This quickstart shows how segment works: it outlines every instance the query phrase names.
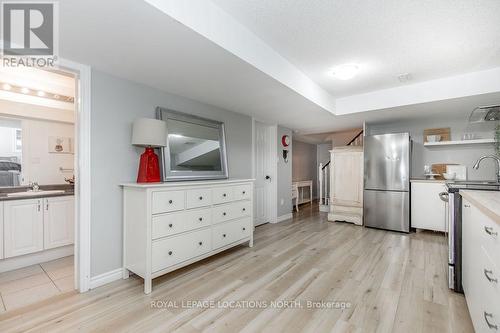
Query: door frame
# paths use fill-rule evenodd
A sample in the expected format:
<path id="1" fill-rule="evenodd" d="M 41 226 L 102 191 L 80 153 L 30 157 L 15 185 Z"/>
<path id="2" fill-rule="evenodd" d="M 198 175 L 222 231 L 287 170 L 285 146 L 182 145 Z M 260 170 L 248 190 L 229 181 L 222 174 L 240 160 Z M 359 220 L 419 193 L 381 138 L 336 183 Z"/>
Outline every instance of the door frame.
<path id="1" fill-rule="evenodd" d="M 74 249 L 75 289 L 82 293 L 90 290 L 91 244 L 91 67 L 83 64 L 60 58 L 58 67 L 63 71 L 73 73 L 76 79 L 75 108 L 75 128 L 76 146 L 74 166 L 75 176 L 76 180 L 75 185 L 75 240 Z"/>
<path id="2" fill-rule="evenodd" d="M 259 118 L 252 117 L 252 178 L 256 180 L 256 176 L 255 172 L 256 168 L 255 147 L 255 123 L 258 122 L 267 125 L 269 128 L 271 140 L 271 146 L 269 150 L 269 159 L 272 164 L 271 173 L 271 177 L 273 186 L 271 188 L 271 203 L 269 207 L 268 206 L 270 220 L 269 223 L 277 223 L 277 215 L 278 205 L 277 201 L 278 185 L 278 141 L 277 134 L 278 132 L 276 124 L 270 124 L 269 122 L 258 119 Z M 254 190 L 254 202 L 256 202 L 255 199 L 256 192 Z M 256 217 L 254 213 L 254 226 Z"/>

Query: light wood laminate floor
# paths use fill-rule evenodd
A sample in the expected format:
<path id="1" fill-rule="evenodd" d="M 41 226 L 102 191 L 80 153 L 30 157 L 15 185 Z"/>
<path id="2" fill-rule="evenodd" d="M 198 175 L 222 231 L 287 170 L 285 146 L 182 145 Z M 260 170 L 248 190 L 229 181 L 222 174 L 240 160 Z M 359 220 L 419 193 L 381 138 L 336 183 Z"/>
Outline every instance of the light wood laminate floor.
<path id="1" fill-rule="evenodd" d="M 473 332 L 464 296 L 448 291 L 446 280 L 447 246 L 444 236 L 433 233 L 401 234 L 365 228 L 343 223 L 326 222 L 326 215 L 309 205 L 296 214 L 292 220 L 273 225 L 268 224 L 256 228 L 254 248 L 241 246 L 154 280 L 152 295 L 143 294 L 142 280 L 136 277 L 115 282 L 84 294 L 71 293 L 22 309 L 11 311 L 0 315 L 0 332 L 19 331 L 62 332 L 75 331 L 117 332 L 121 331 L 140 332 L 284 332 Z M 214 300 L 213 304 L 199 304 L 189 307 L 186 301 Z M 316 308 L 308 308 L 307 301 L 344 302 L 340 303 L 315 303 Z M 271 303 L 276 300 L 301 302 Z M 256 301 L 250 303 L 221 301 Z M 327 308 L 336 305 L 343 308 Z"/>

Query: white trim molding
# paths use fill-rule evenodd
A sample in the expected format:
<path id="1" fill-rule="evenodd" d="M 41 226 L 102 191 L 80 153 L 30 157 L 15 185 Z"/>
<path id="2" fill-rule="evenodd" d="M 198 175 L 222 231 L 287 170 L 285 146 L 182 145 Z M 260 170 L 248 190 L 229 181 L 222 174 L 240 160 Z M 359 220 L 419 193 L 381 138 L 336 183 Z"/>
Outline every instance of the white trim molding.
<path id="1" fill-rule="evenodd" d="M 276 223 L 282 222 L 293 218 L 293 213 L 290 213 L 282 215 L 278 217 L 277 218 Z"/>
<path id="2" fill-rule="evenodd" d="M 90 279 L 89 287 L 91 287 L 88 289 L 94 289 L 104 285 L 121 279 L 122 278 L 122 274 L 123 268 L 119 268 L 96 276 L 95 276 Z"/>
<path id="3" fill-rule="evenodd" d="M 75 104 L 76 108 L 76 118 L 75 135 L 77 143 L 76 148 L 75 174 L 77 181 L 75 185 L 75 263 L 75 285 L 80 292 L 84 292 L 90 290 L 90 256 L 91 204 L 91 67 L 87 65 L 74 62 L 64 59 L 60 59 L 59 64 L 62 69 L 72 72 L 77 76 L 77 82 Z"/>

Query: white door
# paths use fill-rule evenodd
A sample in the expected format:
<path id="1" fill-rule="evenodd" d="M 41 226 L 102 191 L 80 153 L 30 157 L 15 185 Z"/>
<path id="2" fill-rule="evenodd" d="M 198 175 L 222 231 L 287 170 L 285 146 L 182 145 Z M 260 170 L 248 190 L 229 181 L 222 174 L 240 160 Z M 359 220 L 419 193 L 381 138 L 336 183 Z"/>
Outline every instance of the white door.
<path id="1" fill-rule="evenodd" d="M 71 196 L 65 196 L 63 197 L 53 197 L 44 199 L 44 249 L 48 249 L 73 244 L 74 238 L 74 198 Z"/>
<path id="2" fill-rule="evenodd" d="M 3 202 L 0 202 L 0 259 L 4 259 L 4 249 L 3 242 L 4 238 L 3 234 L 4 226 L 4 221 L 3 206 Z"/>
<path id="3" fill-rule="evenodd" d="M 273 152 L 272 145 L 276 143 L 274 138 L 272 137 L 273 131 L 273 127 L 256 121 L 254 128 L 254 161 L 255 183 L 254 225 L 258 225 L 271 222 L 273 209 L 275 205 L 272 193 L 276 180 L 273 173 Z"/>
<path id="4" fill-rule="evenodd" d="M 43 222 L 42 199 L 31 199 L 27 200 L 4 201 L 4 256 L 7 258 L 31 253 L 43 250 Z"/>

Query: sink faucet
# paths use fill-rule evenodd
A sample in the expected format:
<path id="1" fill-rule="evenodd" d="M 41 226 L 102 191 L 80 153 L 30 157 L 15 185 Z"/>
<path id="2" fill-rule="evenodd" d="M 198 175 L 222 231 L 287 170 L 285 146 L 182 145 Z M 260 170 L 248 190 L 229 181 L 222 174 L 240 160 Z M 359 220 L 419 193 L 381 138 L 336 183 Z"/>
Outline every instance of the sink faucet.
<path id="1" fill-rule="evenodd" d="M 32 189 L 32 191 L 39 191 L 39 186 L 37 182 L 34 182 L 30 184 L 30 186 Z"/>
<path id="2" fill-rule="evenodd" d="M 480 162 L 484 159 L 490 158 L 491 159 L 495 160 L 497 163 L 497 182 L 500 183 L 500 159 L 498 156 L 492 155 L 486 155 L 481 157 L 475 162 L 475 163 L 473 167 L 475 170 L 479 169 Z"/>

